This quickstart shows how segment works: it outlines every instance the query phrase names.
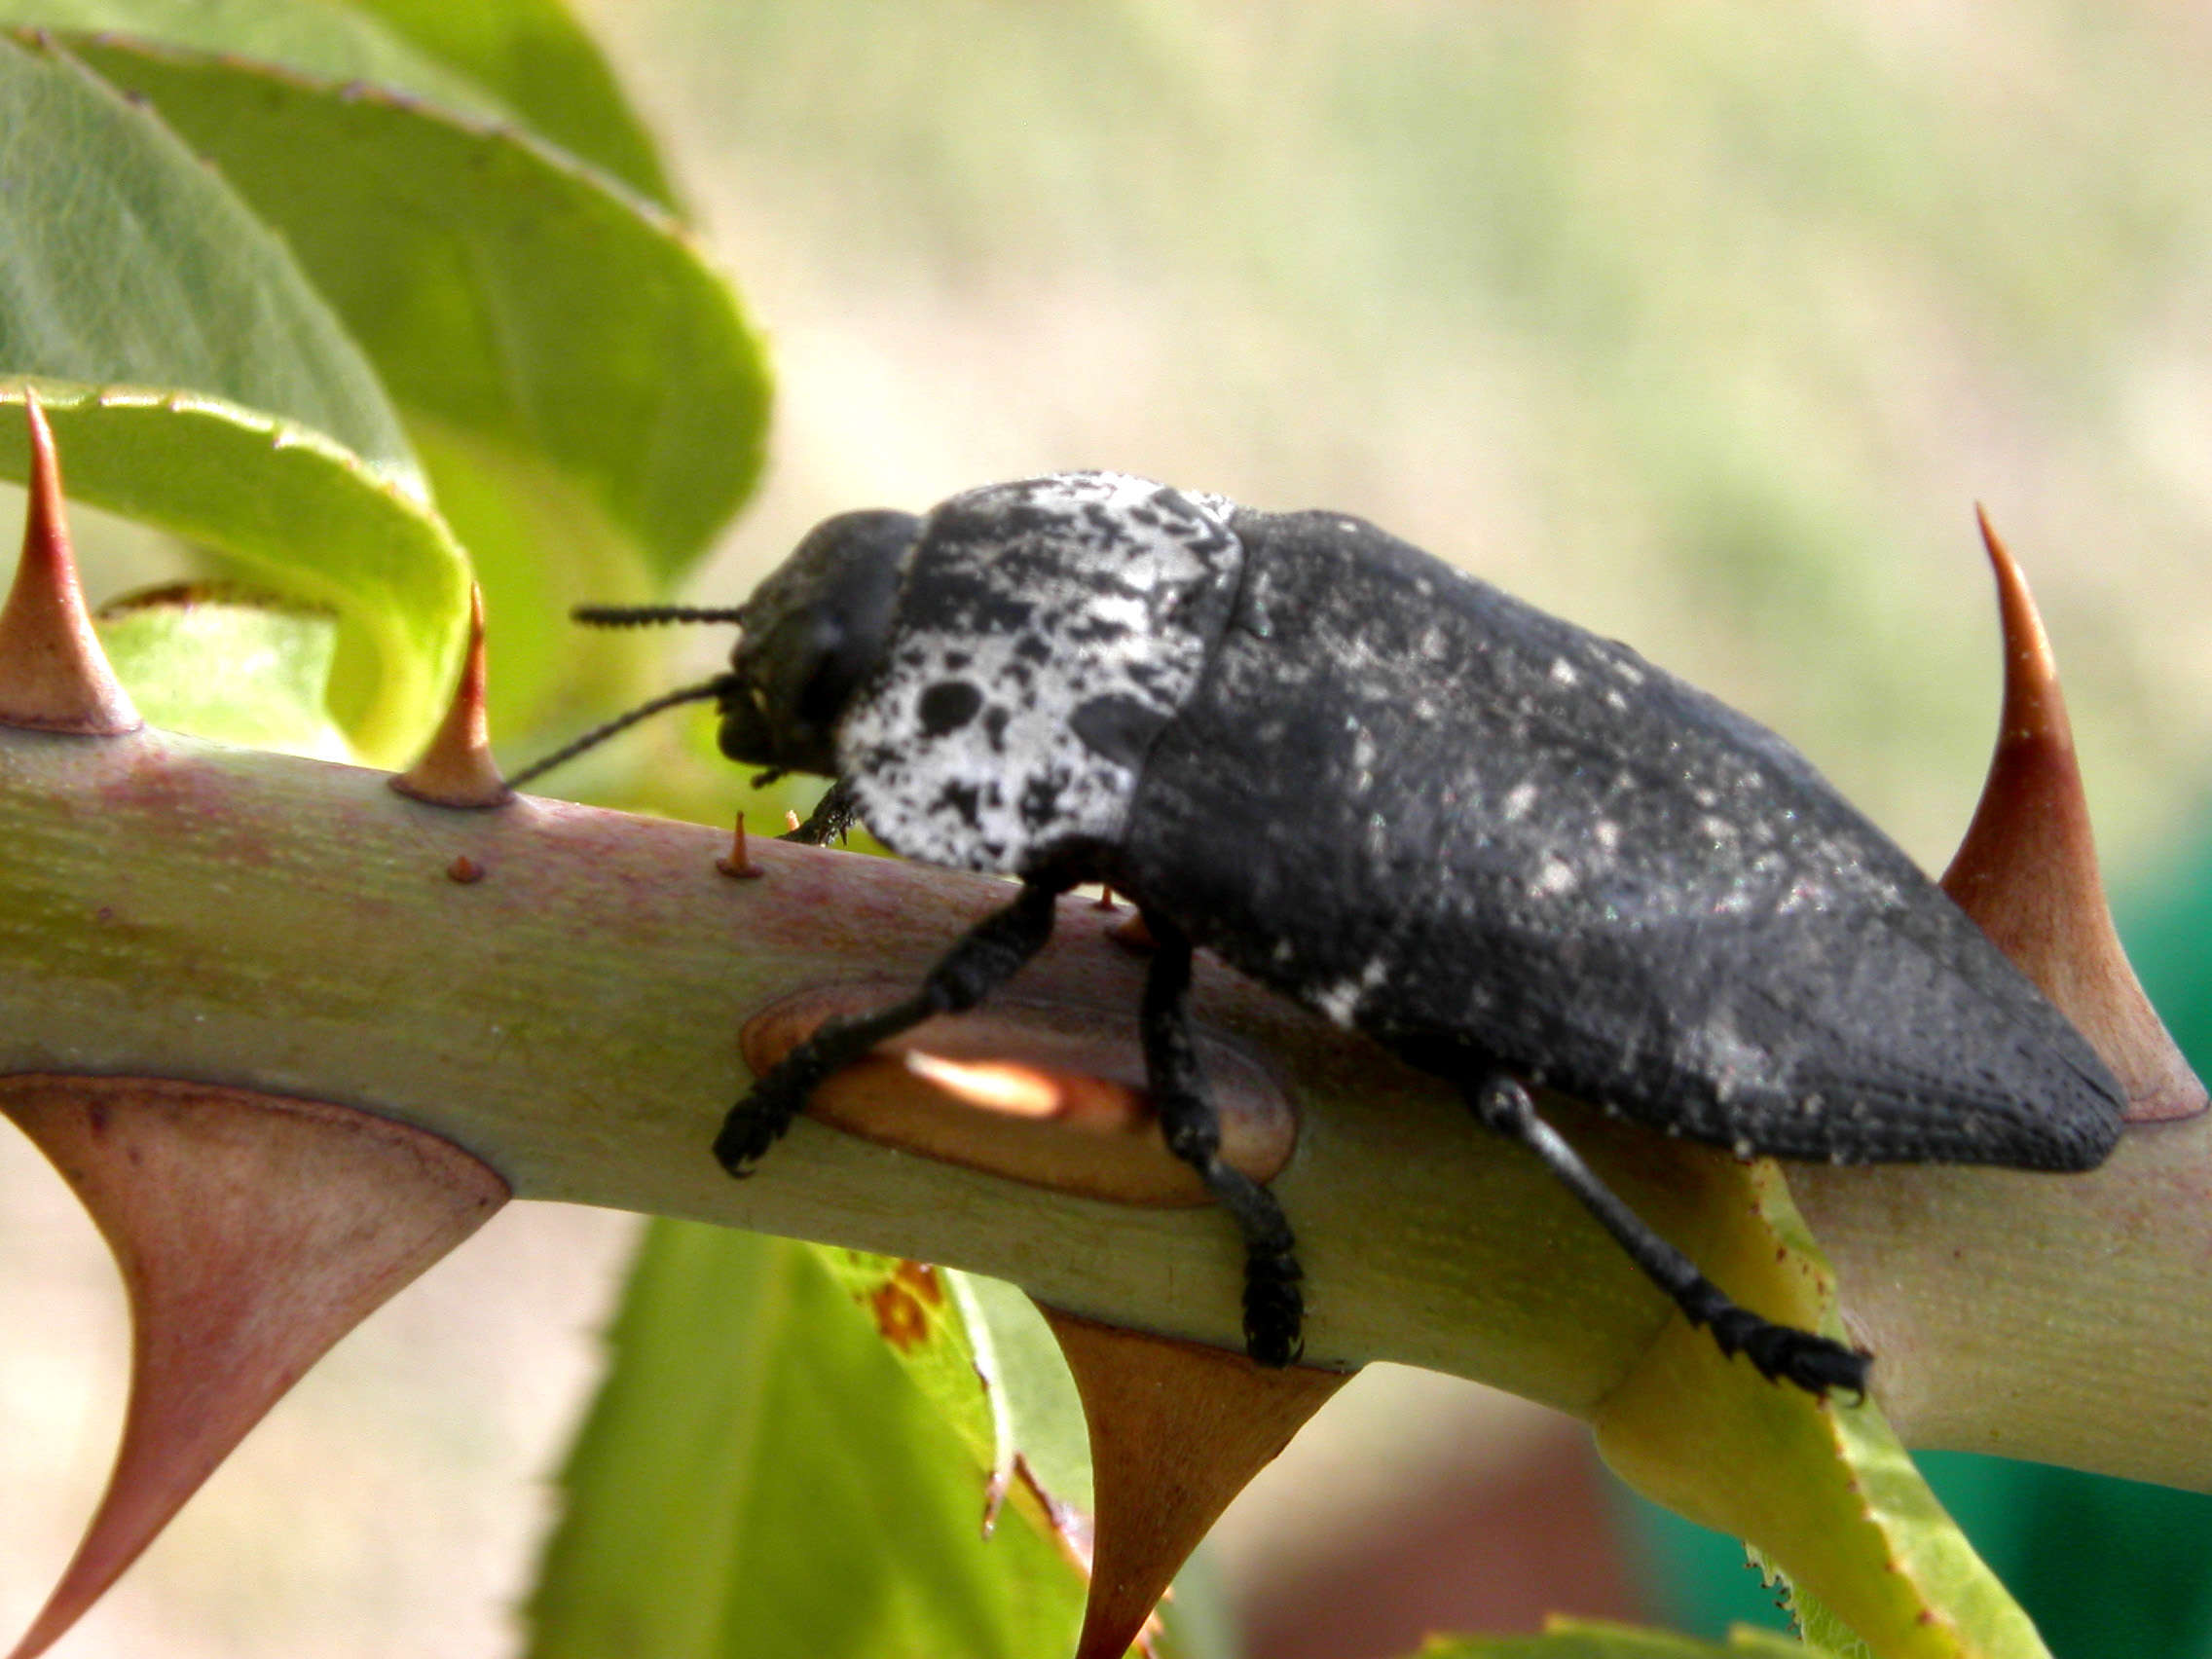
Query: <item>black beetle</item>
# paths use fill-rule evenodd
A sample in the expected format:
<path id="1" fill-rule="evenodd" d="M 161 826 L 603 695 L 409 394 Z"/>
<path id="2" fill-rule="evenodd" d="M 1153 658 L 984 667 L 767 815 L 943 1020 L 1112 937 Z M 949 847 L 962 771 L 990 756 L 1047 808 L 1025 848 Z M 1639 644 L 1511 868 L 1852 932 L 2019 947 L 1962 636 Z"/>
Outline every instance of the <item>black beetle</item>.
<path id="1" fill-rule="evenodd" d="M 1247 1250 L 1244 1330 L 1252 1358 L 1275 1366 L 1297 1357 L 1303 1309 L 1291 1232 L 1272 1197 L 1224 1162 L 1184 1013 L 1194 946 L 1457 1086 L 1482 1123 L 1533 1150 L 1684 1313 L 1772 1380 L 1863 1390 L 1867 1354 L 1739 1309 L 1604 1186 L 1535 1111 L 1528 1088 L 1541 1084 L 1671 1133 L 1754 1155 L 1841 1162 L 1951 1161 L 2079 1171 L 2106 1158 L 2121 1127 L 2121 1091 L 2085 1041 L 1962 911 L 1795 751 L 1762 726 L 1611 643 L 1535 609 L 1361 521 L 1333 512 L 1266 513 L 1114 473 L 1072 473 L 987 487 L 953 498 L 926 516 L 866 511 L 829 519 L 739 608 L 586 608 L 586 621 L 737 620 L 744 630 L 727 674 L 667 700 L 716 698 L 723 752 L 743 763 L 832 776 L 863 823 L 904 856 L 1021 878 L 1018 896 L 951 947 L 911 997 L 871 1016 L 826 1026 L 763 1078 L 728 1116 L 714 1150 L 735 1175 L 769 1150 L 824 1077 L 930 1014 L 974 1007 L 1048 942 L 1059 894 L 1100 880 L 1135 902 L 1157 941 L 1140 1012 L 1148 1077 L 1167 1142 L 1234 1214 Z"/>

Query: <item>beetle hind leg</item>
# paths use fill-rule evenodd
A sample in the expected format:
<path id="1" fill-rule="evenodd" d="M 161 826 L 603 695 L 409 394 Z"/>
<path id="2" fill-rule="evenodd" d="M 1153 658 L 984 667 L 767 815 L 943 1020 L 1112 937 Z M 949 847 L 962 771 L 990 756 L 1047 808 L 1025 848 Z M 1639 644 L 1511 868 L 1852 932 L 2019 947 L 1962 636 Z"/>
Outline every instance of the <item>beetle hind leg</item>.
<path id="1" fill-rule="evenodd" d="M 866 1054 L 875 1045 L 935 1015 L 973 1008 L 1009 979 L 1051 940 L 1057 899 L 1073 882 L 1051 874 L 1026 879 L 1015 901 L 980 921 L 937 962 L 914 994 L 872 1014 L 827 1021 L 764 1075 L 728 1114 L 714 1143 L 715 1157 L 731 1175 L 742 1177 L 782 1137 L 822 1081 Z"/>
<path id="2" fill-rule="evenodd" d="M 1483 1124 L 1529 1147 L 1609 1233 L 1641 1270 L 1664 1291 L 1692 1324 L 1707 1326 L 1724 1354 L 1744 1353 L 1769 1381 L 1787 1381 L 1819 1395 L 1834 1387 L 1863 1396 L 1870 1355 L 1816 1334 L 1776 1323 L 1736 1305 L 1599 1179 L 1567 1142 L 1537 1115 L 1526 1088 L 1508 1076 L 1493 1073 L 1462 1089 Z"/>
<path id="3" fill-rule="evenodd" d="M 1220 1158 L 1220 1119 L 1205 1089 L 1188 1021 L 1186 1000 L 1191 977 L 1192 944 L 1181 931 L 1163 918 L 1146 911 L 1144 921 L 1157 945 L 1145 986 L 1140 1022 L 1149 1084 L 1168 1149 L 1197 1171 L 1210 1192 L 1235 1220 L 1245 1246 L 1244 1331 L 1248 1355 L 1258 1364 L 1279 1368 L 1295 1362 L 1302 1352 L 1303 1299 L 1293 1235 L 1278 1203 L 1266 1189 Z"/>

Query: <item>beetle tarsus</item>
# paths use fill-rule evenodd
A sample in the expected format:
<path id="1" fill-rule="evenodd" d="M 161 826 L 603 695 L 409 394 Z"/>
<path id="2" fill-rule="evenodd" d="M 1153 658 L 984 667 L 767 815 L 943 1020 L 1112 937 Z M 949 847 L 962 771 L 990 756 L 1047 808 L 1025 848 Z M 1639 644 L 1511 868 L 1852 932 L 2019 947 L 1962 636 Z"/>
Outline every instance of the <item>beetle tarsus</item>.
<path id="1" fill-rule="evenodd" d="M 1786 1381 L 1818 1395 L 1837 1387 L 1863 1396 L 1869 1356 L 1825 1337 L 1773 1322 L 1735 1304 L 1604 1185 L 1560 1134 L 1538 1116 L 1525 1086 L 1503 1074 L 1493 1072 L 1463 1091 L 1483 1124 L 1530 1147 L 1608 1232 L 1641 1271 L 1669 1295 L 1691 1324 L 1707 1326 L 1724 1354 L 1744 1353 L 1769 1381 Z"/>
<path id="2" fill-rule="evenodd" d="M 985 917 L 938 961 L 914 995 L 868 1015 L 827 1021 L 770 1071 L 729 1112 L 715 1141 L 714 1154 L 730 1176 L 742 1178 L 782 1136 L 823 1080 L 866 1055 L 874 1046 L 936 1015 L 972 1009 L 1015 974 L 1051 937 L 1056 900 L 1073 882 L 1054 873 L 1027 878 L 1014 902 Z"/>
<path id="3" fill-rule="evenodd" d="M 1244 1332 L 1248 1356 L 1259 1365 L 1279 1369 L 1298 1362 L 1304 1351 L 1302 1331 L 1304 1301 L 1300 1282 L 1304 1274 L 1291 1251 L 1273 1252 L 1256 1248 L 1248 1250 L 1244 1298 Z"/>
<path id="4" fill-rule="evenodd" d="M 1703 1318 L 1684 1304 L 1684 1316 L 1708 1326 L 1720 1349 L 1729 1356 L 1742 1352 L 1768 1381 L 1786 1381 L 1815 1394 L 1843 1389 L 1863 1400 L 1871 1355 L 1816 1334 L 1769 1321 L 1730 1302 L 1707 1281 L 1702 1281 L 1714 1305 Z"/>
<path id="5" fill-rule="evenodd" d="M 730 1176 L 741 1179 L 753 1173 L 754 1166 L 783 1135 L 829 1068 L 794 1067 L 787 1060 L 764 1078 L 728 1113 L 714 1144 L 714 1156 Z"/>
<path id="6" fill-rule="evenodd" d="M 1145 915 L 1157 946 L 1145 986 L 1140 1022 L 1149 1084 L 1168 1150 L 1196 1170 L 1211 1194 L 1233 1215 L 1245 1243 L 1244 1331 L 1248 1356 L 1261 1365 L 1280 1367 L 1294 1363 L 1303 1351 L 1302 1329 L 1304 1305 L 1293 1234 L 1276 1200 L 1263 1187 L 1220 1158 L 1220 1120 L 1207 1093 L 1188 1022 L 1186 1000 L 1191 977 L 1192 946 L 1188 937 L 1162 916 Z"/>

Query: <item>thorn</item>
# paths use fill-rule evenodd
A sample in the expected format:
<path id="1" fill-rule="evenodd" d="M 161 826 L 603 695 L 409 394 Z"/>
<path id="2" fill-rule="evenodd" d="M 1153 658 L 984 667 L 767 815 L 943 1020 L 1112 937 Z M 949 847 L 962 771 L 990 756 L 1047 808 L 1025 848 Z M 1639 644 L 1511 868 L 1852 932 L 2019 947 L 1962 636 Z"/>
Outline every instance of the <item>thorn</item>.
<path id="1" fill-rule="evenodd" d="M 1225 1508 L 1351 1375 L 1303 1367 L 1265 1370 L 1239 1354 L 1098 1323 L 1041 1306 L 1076 1380 L 1087 1420 L 1093 1462 L 1095 1526 L 1090 1589 L 1076 1659 L 1122 1659 L 1181 1567 Z"/>
<path id="2" fill-rule="evenodd" d="M 766 872 L 750 859 L 744 813 L 740 812 L 736 814 L 731 850 L 717 861 L 716 866 L 720 873 L 733 879 L 757 879 Z"/>
<path id="3" fill-rule="evenodd" d="M 1977 504 L 1976 513 L 1998 588 L 2006 661 L 2000 731 L 1979 805 L 1940 885 L 2079 1028 L 2112 1069 L 2127 1096 L 2130 1123 L 2190 1117 L 2206 1109 L 2207 1095 L 2145 996 L 2114 930 L 2054 657 L 2024 575 Z"/>
<path id="4" fill-rule="evenodd" d="M 28 499 L 22 550 L 12 588 L 0 612 L 0 724 L 81 735 L 121 735 L 141 729 L 143 720 L 112 671 L 86 610 L 68 532 L 60 477 L 51 431 L 35 394 L 26 387 L 23 393 L 29 456 Z"/>
<path id="5" fill-rule="evenodd" d="M 1080 1005 L 1009 1002 L 989 1009 L 928 1020 L 820 1083 L 806 1108 L 812 1120 L 880 1145 L 1041 1187 L 1107 1201 L 1152 1207 L 1196 1207 L 1212 1201 L 1201 1180 L 1166 1148 L 1144 1083 L 1144 1062 L 1131 1023 Z M 1221 1158 L 1250 1178 L 1265 1184 L 1284 1168 L 1297 1143 L 1298 1118 L 1283 1088 L 1263 1066 L 1208 1032 L 1198 1043 L 1222 1123 Z M 896 996 L 882 982 L 858 982 L 803 990 L 756 1014 L 740 1032 L 741 1052 L 756 1075 L 763 1075 L 828 1019 L 872 1012 Z"/>
<path id="6" fill-rule="evenodd" d="M 1101 884 L 1099 896 L 1091 907 L 1098 910 L 1112 912 L 1118 908 L 1114 899 L 1114 893 L 1111 885 Z"/>
<path id="7" fill-rule="evenodd" d="M 464 885 L 473 884 L 481 880 L 486 872 L 485 867 L 466 854 L 457 856 L 449 866 L 446 872 L 452 881 Z"/>
<path id="8" fill-rule="evenodd" d="M 66 1178 L 111 1244 L 133 1316 L 132 1378 L 120 1449 L 110 1482 L 78 1550 L 12 1659 L 32 1659 L 60 1638 L 138 1555 L 260 1418 L 330 1346 L 488 1219 L 509 1196 L 499 1176 L 447 1141 L 348 1107 L 165 1080 L 24 1075 L 0 1080 L 0 1104 Z"/>
<path id="9" fill-rule="evenodd" d="M 452 701 L 428 746 L 410 769 L 387 780 L 392 790 L 427 803 L 457 809 L 474 809 L 500 805 L 511 795 L 493 757 L 488 737 L 484 615 L 480 586 L 471 584 L 469 641 Z"/>
<path id="10" fill-rule="evenodd" d="M 787 809 L 785 815 L 787 833 L 800 830 L 802 821 L 795 810 Z"/>

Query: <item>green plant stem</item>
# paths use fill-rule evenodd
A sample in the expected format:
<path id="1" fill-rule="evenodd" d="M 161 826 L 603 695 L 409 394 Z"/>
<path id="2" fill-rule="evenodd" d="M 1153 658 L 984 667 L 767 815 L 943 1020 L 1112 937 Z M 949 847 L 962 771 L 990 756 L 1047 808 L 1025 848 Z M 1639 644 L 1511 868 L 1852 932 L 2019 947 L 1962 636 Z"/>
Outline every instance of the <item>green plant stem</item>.
<path id="1" fill-rule="evenodd" d="M 707 829 L 525 797 L 485 812 L 432 808 L 391 793 L 380 773 L 146 732 L 105 740 L 0 730 L 0 1074 L 44 1071 L 193 1078 L 353 1105 L 430 1128 L 485 1159 L 524 1197 L 676 1215 L 938 1261 L 1005 1277 L 1071 1311 L 1236 1346 L 1241 1255 L 1228 1220 L 1210 1209 L 1137 1209 L 1068 1198 L 863 1143 L 803 1120 L 750 1181 L 729 1181 L 706 1150 L 746 1078 L 736 1034 L 751 1013 L 796 990 L 856 977 L 908 982 L 1006 889 L 974 876 L 813 849 L 755 844 L 763 879 L 733 882 L 715 870 L 727 837 Z M 1876 1393 L 1908 1443 L 1971 1447 L 2212 1491 L 2211 1119 L 2133 1133 L 2105 1170 L 2067 1179 L 1966 1169 L 1792 1170 L 1792 1184 L 1842 1280 L 1846 1318 L 1877 1353 Z M 1203 1025 L 1266 1058 L 1304 1115 L 1300 1151 L 1273 1188 L 1299 1232 L 1311 1291 L 1308 1361 L 1342 1366 L 1387 1358 L 1482 1380 L 1575 1413 L 1602 1399 L 1671 1313 L 1534 1161 L 1476 1128 L 1449 1090 L 1222 971 L 1201 972 L 1193 1008 Z M 1106 916 L 1070 900 L 1054 946 L 1017 981 L 1018 997 L 1094 1007 L 1133 1035 L 1143 961 L 1105 937 Z M 1568 1108 L 1561 1122 L 1634 1202 L 1664 1188 L 1679 1160 L 1714 1157 Z M 463 854 L 485 872 L 465 885 L 446 873 Z"/>

